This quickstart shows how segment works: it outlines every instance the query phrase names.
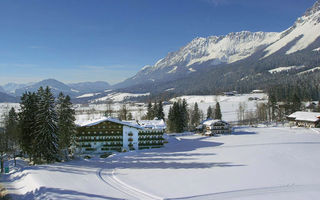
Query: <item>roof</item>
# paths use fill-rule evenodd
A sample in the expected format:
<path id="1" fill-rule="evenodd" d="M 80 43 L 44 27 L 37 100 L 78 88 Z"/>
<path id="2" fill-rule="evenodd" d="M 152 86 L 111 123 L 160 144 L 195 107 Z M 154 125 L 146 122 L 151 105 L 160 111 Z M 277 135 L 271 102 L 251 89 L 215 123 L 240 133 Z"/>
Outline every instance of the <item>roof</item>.
<path id="1" fill-rule="evenodd" d="M 222 122 L 223 123 L 228 124 L 228 123 L 222 120 L 216 120 L 218 119 L 214 120 L 207 120 L 202 123 L 205 125 L 210 125 L 214 124 L 218 122 Z"/>
<path id="2" fill-rule="evenodd" d="M 152 120 L 147 120 L 131 121 L 126 121 L 129 123 L 138 125 L 144 128 L 155 129 L 166 129 L 166 125 L 163 119 L 159 120 L 156 119 Z"/>
<path id="3" fill-rule="evenodd" d="M 318 112 L 305 112 L 300 111 L 296 112 L 288 116 L 288 118 L 292 118 L 297 121 L 303 121 L 316 122 L 320 120 L 320 113 Z"/>
<path id="4" fill-rule="evenodd" d="M 131 123 L 129 122 L 125 122 L 118 119 L 112 118 L 104 117 L 102 118 L 97 120 L 91 121 L 87 121 L 80 124 L 76 124 L 81 127 L 92 126 L 99 124 L 102 122 L 103 122 L 107 121 L 112 122 L 126 126 L 127 126 L 139 129 L 143 129 L 143 127 L 136 124 Z"/>

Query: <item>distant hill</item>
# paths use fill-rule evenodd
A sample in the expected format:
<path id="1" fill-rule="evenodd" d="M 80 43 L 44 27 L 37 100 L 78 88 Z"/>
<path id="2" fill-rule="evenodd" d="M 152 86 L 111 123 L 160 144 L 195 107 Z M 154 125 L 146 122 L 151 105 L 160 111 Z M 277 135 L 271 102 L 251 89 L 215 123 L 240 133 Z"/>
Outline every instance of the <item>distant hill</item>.
<path id="1" fill-rule="evenodd" d="M 3 92 L 0 92 L 0 103 L 7 102 L 18 102 L 19 100 L 18 98 L 14 97 Z"/>
<path id="2" fill-rule="evenodd" d="M 102 81 L 97 81 L 95 82 L 86 82 L 74 83 L 68 84 L 68 86 L 75 90 L 79 91 L 81 93 L 88 93 L 101 92 L 111 88 L 109 87 L 111 87 L 109 83 Z"/>

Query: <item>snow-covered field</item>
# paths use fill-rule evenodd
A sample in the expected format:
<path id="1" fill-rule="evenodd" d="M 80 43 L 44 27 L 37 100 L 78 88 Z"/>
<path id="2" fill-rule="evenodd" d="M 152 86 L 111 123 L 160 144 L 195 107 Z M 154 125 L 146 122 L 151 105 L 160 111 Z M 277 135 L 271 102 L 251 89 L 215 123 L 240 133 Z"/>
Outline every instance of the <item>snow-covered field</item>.
<path id="1" fill-rule="evenodd" d="M 239 106 L 239 103 L 245 103 L 247 107 L 246 106 L 246 111 L 255 111 L 257 102 L 258 103 L 265 103 L 269 100 L 267 94 L 263 93 L 257 93 L 255 94 L 240 94 L 233 96 L 216 95 L 188 96 L 182 96 L 171 100 L 171 101 L 175 101 L 179 99 L 185 99 L 190 107 L 193 107 L 194 103 L 198 103 L 200 109 L 204 112 L 205 116 L 206 116 L 207 109 L 209 106 L 214 107 L 214 105 L 215 107 L 217 100 L 220 104 L 222 115 L 223 120 L 230 122 L 233 122 L 238 120 L 237 114 Z M 164 110 L 165 110 L 166 115 L 168 113 L 169 109 L 170 106 L 165 106 Z M 257 98 L 260 100 L 253 100 L 249 101 L 249 98 Z"/>
<path id="2" fill-rule="evenodd" d="M 3 180 L 12 195 L 13 199 L 250 199 L 282 200 L 293 199 L 319 199 L 320 191 L 320 135 L 318 131 L 304 128 L 260 127 L 262 128 L 236 128 L 235 133 L 231 135 L 225 135 L 218 137 L 207 137 L 192 135 L 169 137 L 169 142 L 164 148 L 123 153 L 104 159 L 95 158 L 88 160 L 81 160 L 57 164 L 26 167 L 20 171 L 13 171 Z"/>
<path id="3" fill-rule="evenodd" d="M 245 102 L 247 106 L 246 111 L 254 111 L 257 103 L 267 102 L 267 94 L 262 93 L 260 94 L 239 94 L 235 96 L 212 95 L 192 96 L 182 96 L 171 100 L 171 102 L 176 101 L 178 98 L 186 100 L 190 108 L 191 108 L 196 101 L 206 117 L 206 111 L 209 106 L 215 106 L 217 100 L 219 101 L 221 108 L 223 119 L 229 122 L 237 121 L 237 112 L 240 102 Z M 104 114 L 107 109 L 107 104 L 94 104 L 92 103 L 87 105 L 83 104 L 75 104 L 76 116 L 77 123 L 82 123 L 83 121 L 87 121 L 99 119 L 104 116 Z M 127 103 L 127 108 L 132 114 L 135 119 L 139 120 L 143 116 L 144 116 L 147 110 L 147 105 L 142 103 Z M 19 109 L 19 104 L 15 103 L 0 103 L 0 124 L 3 120 L 3 116 L 8 113 L 11 107 L 15 107 L 16 111 Z M 114 117 L 117 116 L 116 112 L 121 109 L 123 102 L 113 102 L 111 106 L 114 113 Z M 164 108 L 166 118 L 171 105 L 165 105 Z M 124 94 L 119 96 L 114 96 L 115 98 L 119 98 L 117 101 L 125 98 L 125 94 L 121 93 Z M 249 101 L 250 96 L 252 98 L 257 98 L 260 100 L 253 100 Z"/>

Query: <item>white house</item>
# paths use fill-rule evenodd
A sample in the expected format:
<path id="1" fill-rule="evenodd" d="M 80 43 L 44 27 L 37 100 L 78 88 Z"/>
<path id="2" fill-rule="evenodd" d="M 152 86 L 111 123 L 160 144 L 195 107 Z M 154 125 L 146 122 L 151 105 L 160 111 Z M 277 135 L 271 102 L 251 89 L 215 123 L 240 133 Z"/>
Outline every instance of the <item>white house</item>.
<path id="1" fill-rule="evenodd" d="M 291 125 L 295 125 L 300 127 L 304 127 L 311 128 L 320 127 L 320 113 L 318 112 L 305 112 L 299 111 L 297 112 L 290 114 L 292 115 L 287 116 L 287 118 L 290 122 Z"/>
<path id="2" fill-rule="evenodd" d="M 221 134 L 230 133 L 232 132 L 232 128 L 230 124 L 222 120 L 207 120 L 203 122 L 203 130 L 205 135 L 207 135 L 211 136 L 217 134 Z"/>
<path id="3" fill-rule="evenodd" d="M 76 139 L 78 143 L 78 146 L 82 152 L 87 153 L 100 153 L 113 151 L 134 150 L 140 149 L 162 147 L 163 145 L 163 135 L 164 131 L 159 129 L 155 130 L 150 130 L 136 124 L 127 122 L 112 118 L 107 118 L 105 117 L 98 120 L 78 124 Z"/>

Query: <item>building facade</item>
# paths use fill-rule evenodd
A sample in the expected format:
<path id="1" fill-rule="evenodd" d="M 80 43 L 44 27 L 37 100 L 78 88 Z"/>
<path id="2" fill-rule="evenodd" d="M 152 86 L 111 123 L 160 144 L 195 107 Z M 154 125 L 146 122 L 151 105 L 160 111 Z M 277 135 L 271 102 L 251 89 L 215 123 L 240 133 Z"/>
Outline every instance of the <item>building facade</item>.
<path id="1" fill-rule="evenodd" d="M 230 124 L 222 120 L 207 120 L 202 123 L 203 125 L 203 133 L 206 135 L 211 136 L 217 134 L 230 134 L 232 132 L 232 128 Z"/>
<path id="2" fill-rule="evenodd" d="M 297 112 L 290 114 L 292 115 L 287 116 L 287 118 L 290 124 L 290 126 L 294 126 L 310 128 L 320 128 L 320 113 L 318 112 L 305 112 L 299 111 Z"/>
<path id="3" fill-rule="evenodd" d="M 76 139 L 79 150 L 83 153 L 100 153 L 116 151 L 120 152 L 126 150 L 126 151 L 150 148 L 163 147 L 163 138 L 164 130 L 148 130 L 138 125 L 137 125 L 111 118 L 103 118 L 93 122 L 78 124 L 77 131 Z"/>

